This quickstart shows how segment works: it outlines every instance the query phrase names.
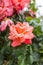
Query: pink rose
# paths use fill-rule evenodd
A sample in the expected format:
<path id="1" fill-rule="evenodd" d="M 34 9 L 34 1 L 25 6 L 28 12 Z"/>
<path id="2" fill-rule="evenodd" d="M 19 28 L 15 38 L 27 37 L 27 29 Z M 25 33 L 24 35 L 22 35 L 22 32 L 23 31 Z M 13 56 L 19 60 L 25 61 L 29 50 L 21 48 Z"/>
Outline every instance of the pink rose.
<path id="1" fill-rule="evenodd" d="M 31 0 L 11 0 L 13 4 L 14 7 L 17 11 L 18 12 L 24 9 L 25 7 L 26 9 L 29 5 Z"/>
<path id="2" fill-rule="evenodd" d="M 35 37 L 33 33 L 32 34 L 33 30 L 33 27 L 32 26 L 28 26 L 30 25 L 26 22 L 24 22 L 22 23 L 19 22 L 15 25 L 10 26 L 10 30 L 9 37 L 8 38 L 13 41 L 11 45 L 14 47 L 21 45 L 23 43 L 27 44 L 31 44 L 33 42 L 31 40 Z"/>
<path id="3" fill-rule="evenodd" d="M 2 31 L 6 30 L 7 25 L 9 27 L 13 24 L 15 24 L 9 19 L 4 20 L 6 21 L 2 21 L 0 27 L 0 31 Z"/>
<path id="4" fill-rule="evenodd" d="M 11 0 L 0 0 L 0 20 L 4 18 L 4 17 L 11 16 L 13 13 L 13 8 Z"/>

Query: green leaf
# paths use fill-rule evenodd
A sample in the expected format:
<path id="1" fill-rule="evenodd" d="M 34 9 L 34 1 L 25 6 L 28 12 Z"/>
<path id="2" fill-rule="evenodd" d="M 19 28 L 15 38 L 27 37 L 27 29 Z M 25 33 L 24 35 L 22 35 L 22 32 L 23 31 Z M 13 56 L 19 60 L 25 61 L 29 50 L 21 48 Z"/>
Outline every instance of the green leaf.
<path id="1" fill-rule="evenodd" d="M 26 17 L 26 21 L 30 22 L 33 18 L 31 17 Z"/>
<path id="2" fill-rule="evenodd" d="M 25 65 L 25 57 L 21 56 L 19 56 L 18 59 L 18 64 L 21 65 Z"/>
<path id="3" fill-rule="evenodd" d="M 4 57 L 1 53 L 0 55 L 0 65 L 2 65 L 4 61 Z"/>
<path id="4" fill-rule="evenodd" d="M 30 64 L 32 64 L 34 60 L 33 61 L 33 57 L 34 56 L 30 55 Z"/>

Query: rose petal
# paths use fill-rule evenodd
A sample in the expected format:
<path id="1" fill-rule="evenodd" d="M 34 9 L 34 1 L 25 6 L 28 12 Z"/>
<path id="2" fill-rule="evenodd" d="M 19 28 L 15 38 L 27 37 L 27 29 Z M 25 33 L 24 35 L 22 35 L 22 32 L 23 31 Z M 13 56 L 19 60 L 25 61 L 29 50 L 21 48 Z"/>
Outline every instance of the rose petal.
<path id="1" fill-rule="evenodd" d="M 1 26 L 1 31 L 4 31 L 5 30 L 7 26 L 6 22 L 2 21 Z"/>
<path id="2" fill-rule="evenodd" d="M 18 41 L 17 40 L 13 41 L 14 42 L 10 45 L 13 47 L 15 47 L 20 45 L 22 44 Z"/>
<path id="3" fill-rule="evenodd" d="M 25 39 L 25 44 L 32 44 L 32 41 L 29 39 Z"/>

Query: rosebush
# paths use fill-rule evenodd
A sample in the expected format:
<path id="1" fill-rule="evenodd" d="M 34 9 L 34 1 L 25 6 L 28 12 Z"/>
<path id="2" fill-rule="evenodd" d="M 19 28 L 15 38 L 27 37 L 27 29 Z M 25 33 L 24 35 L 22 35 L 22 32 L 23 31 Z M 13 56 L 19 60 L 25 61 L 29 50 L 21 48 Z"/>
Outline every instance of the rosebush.
<path id="1" fill-rule="evenodd" d="M 33 0 L 32 4 L 31 1 L 32 0 L 0 0 L 0 65 L 43 65 L 43 17 L 37 18 L 35 14 L 37 10 L 35 7 L 35 0 Z"/>

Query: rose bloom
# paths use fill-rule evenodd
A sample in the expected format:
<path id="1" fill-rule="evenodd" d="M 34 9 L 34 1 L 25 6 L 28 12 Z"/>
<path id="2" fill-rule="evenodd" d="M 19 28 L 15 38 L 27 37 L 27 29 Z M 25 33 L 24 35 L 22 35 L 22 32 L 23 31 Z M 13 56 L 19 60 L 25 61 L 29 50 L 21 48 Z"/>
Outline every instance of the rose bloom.
<path id="1" fill-rule="evenodd" d="M 9 37 L 8 38 L 13 41 L 11 45 L 13 46 L 11 47 L 15 47 L 21 45 L 23 43 L 28 44 L 32 44 L 32 41 L 31 40 L 35 37 L 33 33 L 32 34 L 33 28 L 32 26 L 28 26 L 30 25 L 26 22 L 20 23 L 22 22 L 19 22 L 15 25 L 10 26 L 10 30 Z"/>
<path id="2" fill-rule="evenodd" d="M 27 9 L 27 8 L 29 5 L 31 0 L 11 0 L 15 9 L 18 11 L 16 12 L 20 12 L 22 10 Z"/>
<path id="3" fill-rule="evenodd" d="M 9 20 L 11 19 L 5 18 L 1 23 L 0 28 L 0 32 L 2 32 L 6 30 L 7 26 L 10 27 L 13 23 L 14 25 L 13 21 Z"/>
<path id="4" fill-rule="evenodd" d="M 13 13 L 13 8 L 11 0 L 0 0 L 0 20 L 4 18 L 4 17 L 11 16 Z"/>

